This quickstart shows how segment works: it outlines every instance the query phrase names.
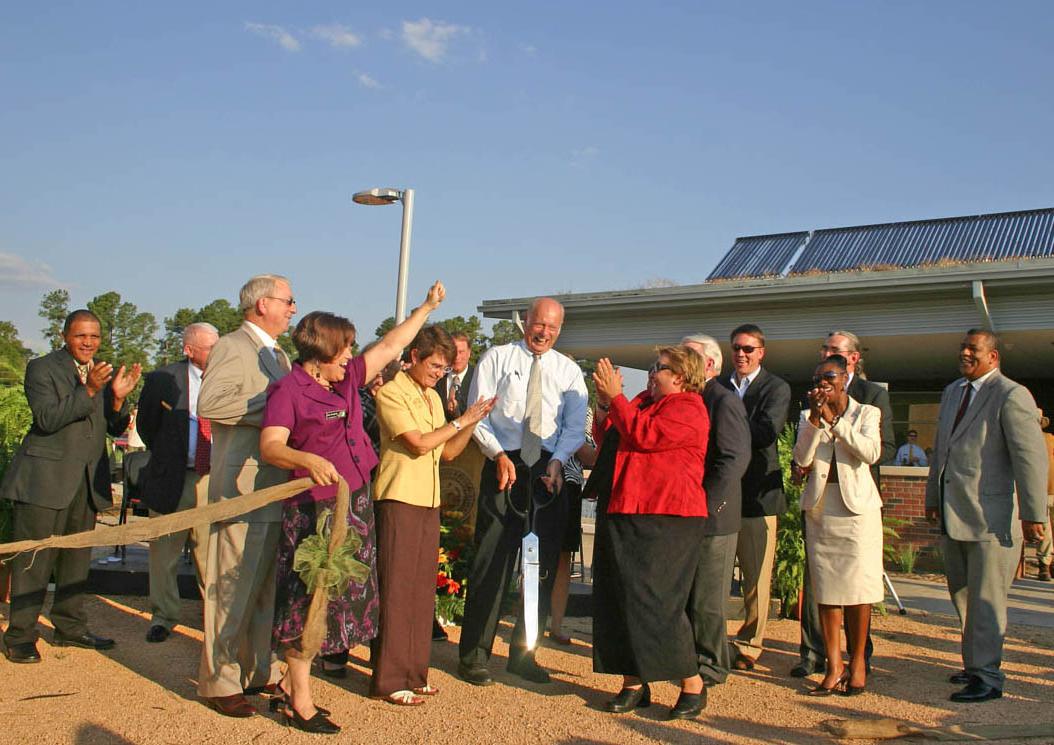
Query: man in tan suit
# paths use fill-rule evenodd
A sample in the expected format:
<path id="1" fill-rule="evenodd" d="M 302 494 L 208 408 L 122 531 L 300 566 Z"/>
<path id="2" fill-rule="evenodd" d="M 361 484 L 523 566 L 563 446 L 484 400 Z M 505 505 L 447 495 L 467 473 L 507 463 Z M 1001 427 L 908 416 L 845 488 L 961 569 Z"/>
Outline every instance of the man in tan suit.
<path id="1" fill-rule="evenodd" d="M 1020 558 L 1022 538 L 1033 541 L 1042 539 L 1046 514 L 1047 458 L 1033 397 L 1028 390 L 1000 373 L 999 338 L 989 330 L 970 329 L 960 345 L 959 366 L 963 376 L 945 388 L 941 399 L 937 432 L 926 490 L 926 516 L 942 528 L 941 548 L 950 595 L 961 621 L 964 670 L 951 677 L 951 682 L 966 686 L 949 697 L 953 702 L 968 703 L 1001 698 L 1005 677 L 1000 668 L 1007 618 L 1007 597 Z"/>
<path id="2" fill-rule="evenodd" d="M 278 661 L 271 648 L 275 590 L 275 568 L 281 516 L 281 503 L 274 503 L 231 521 L 211 525 L 205 582 L 204 639 L 197 690 L 209 706 L 227 716 L 248 717 L 258 713 L 245 694 L 274 693 L 279 677 Z M 239 329 L 221 338 L 211 352 L 198 399 L 198 414 L 211 421 L 212 441 L 209 498 L 211 503 L 286 482 L 287 472 L 260 461 L 259 438 L 268 385 L 289 373 L 289 359 L 275 341 L 288 327 L 296 307 L 288 280 L 278 275 L 259 275 L 249 280 L 240 290 L 240 307 L 246 320 Z"/>

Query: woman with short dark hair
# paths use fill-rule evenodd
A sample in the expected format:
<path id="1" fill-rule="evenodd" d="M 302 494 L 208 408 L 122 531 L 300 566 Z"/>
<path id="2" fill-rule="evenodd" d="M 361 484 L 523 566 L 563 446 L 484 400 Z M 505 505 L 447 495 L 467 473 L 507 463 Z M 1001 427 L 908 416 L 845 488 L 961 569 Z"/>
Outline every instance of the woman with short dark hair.
<path id="1" fill-rule="evenodd" d="M 806 522 L 806 551 L 812 590 L 818 604 L 827 662 L 824 680 L 806 693 L 822 697 L 837 692 L 852 695 L 865 690 L 866 676 L 865 644 L 852 645 L 848 670 L 843 665 L 840 642 L 844 608 L 850 638 L 861 641 L 867 638 L 872 603 L 881 602 L 884 596 L 882 556 L 883 541 L 881 511 L 882 502 L 869 468 L 881 455 L 880 409 L 853 400 L 846 391 L 848 377 L 846 357 L 832 354 L 816 367 L 813 379 L 814 387 L 808 392 L 809 410 L 802 413 L 793 454 L 796 464 L 811 469 L 801 497 L 801 506 Z"/>
<path id="2" fill-rule="evenodd" d="M 334 508 L 337 482 L 343 477 L 352 493 L 348 515 L 332 517 L 347 520 L 350 536 L 354 531 L 362 542 L 355 559 L 371 568 L 365 582 L 350 581 L 344 594 L 329 601 L 326 615 L 327 631 L 319 652 L 331 655 L 372 639 L 377 634 L 378 599 L 375 572 L 375 537 L 370 471 L 378 461 L 364 430 L 358 389 L 377 375 L 408 344 L 446 294 L 441 282 L 433 284 L 424 303 L 361 356 L 352 356 L 355 328 L 347 319 L 326 312 L 313 312 L 302 318 L 292 336 L 300 357 L 289 374 L 268 389 L 268 398 L 263 417 L 260 448 L 264 461 L 291 471 L 291 478 L 311 477 L 316 486 L 285 501 L 278 551 L 273 643 L 289 665 L 271 707 L 282 708 L 287 722 L 307 732 L 333 734 L 341 730 L 313 701 L 309 684 L 312 658 L 300 647 L 311 597 L 303 580 L 293 566 L 296 550 L 303 541 L 317 532 L 317 520 L 325 510 Z"/>
<path id="3" fill-rule="evenodd" d="M 650 681 L 680 680 L 681 694 L 667 715 L 672 719 L 696 718 L 706 705 L 706 693 L 698 668 L 692 628 L 687 611 L 707 514 L 706 496 L 702 486 L 709 429 L 709 415 L 699 392 L 705 384 L 705 362 L 693 349 L 683 346 L 657 348 L 658 360 L 650 367 L 647 388 L 630 402 L 622 393 L 622 375 L 606 358 L 598 361 L 594 375 L 599 411 L 595 430 L 599 441 L 607 431 L 618 438 L 613 466 L 601 465 L 611 451 L 610 440 L 603 443 L 596 470 L 609 474 L 606 484 L 589 484 L 600 492 L 605 514 L 598 514 L 594 570 L 594 671 L 622 675 L 621 691 L 604 706 L 611 713 L 625 713 L 650 704 Z"/>
<path id="4" fill-rule="evenodd" d="M 428 681 L 440 530 L 440 498 L 439 461 L 457 458 L 467 444 L 477 423 L 492 410 L 495 399 L 477 401 L 458 417 L 447 422 L 442 401 L 433 387 L 446 375 L 457 351 L 445 329 L 432 325 L 422 330 L 409 346 L 409 366 L 381 388 L 376 397 L 381 447 L 380 463 L 374 483 L 378 549 L 377 570 L 380 588 L 380 629 L 371 646 L 372 677 L 370 695 L 398 705 L 414 706 L 439 692 Z"/>

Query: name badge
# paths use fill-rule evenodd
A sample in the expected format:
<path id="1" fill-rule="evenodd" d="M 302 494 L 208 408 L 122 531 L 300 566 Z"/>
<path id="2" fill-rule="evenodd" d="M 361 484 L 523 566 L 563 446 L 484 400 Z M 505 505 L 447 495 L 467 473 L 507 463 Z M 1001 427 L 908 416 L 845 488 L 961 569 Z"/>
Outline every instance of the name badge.
<path id="1" fill-rule="evenodd" d="M 347 414 L 345 409 L 339 410 L 329 411 L 325 413 L 325 419 L 330 420 L 346 418 Z"/>

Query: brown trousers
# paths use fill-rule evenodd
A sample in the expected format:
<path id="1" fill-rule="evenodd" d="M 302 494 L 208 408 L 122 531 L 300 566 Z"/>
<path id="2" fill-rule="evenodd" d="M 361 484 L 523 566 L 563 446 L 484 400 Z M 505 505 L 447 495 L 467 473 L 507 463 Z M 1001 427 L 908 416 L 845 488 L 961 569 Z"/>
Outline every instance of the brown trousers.
<path id="1" fill-rule="evenodd" d="M 380 597 L 379 634 L 371 643 L 371 658 L 373 669 L 370 696 L 386 696 L 397 691 L 423 687 L 427 684 L 435 601 L 440 517 L 438 508 L 419 507 L 392 500 L 381 500 L 374 503 L 377 541 L 377 570 Z"/>

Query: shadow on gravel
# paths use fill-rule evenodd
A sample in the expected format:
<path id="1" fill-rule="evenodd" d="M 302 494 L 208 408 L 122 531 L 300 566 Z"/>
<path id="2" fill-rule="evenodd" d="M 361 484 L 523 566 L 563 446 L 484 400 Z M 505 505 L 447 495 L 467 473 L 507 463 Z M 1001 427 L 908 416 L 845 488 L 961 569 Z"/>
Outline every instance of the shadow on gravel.
<path id="1" fill-rule="evenodd" d="M 115 732 L 99 725 L 87 724 L 79 727 L 76 732 L 72 741 L 73 745 L 136 745 L 132 741 L 127 739 Z"/>

